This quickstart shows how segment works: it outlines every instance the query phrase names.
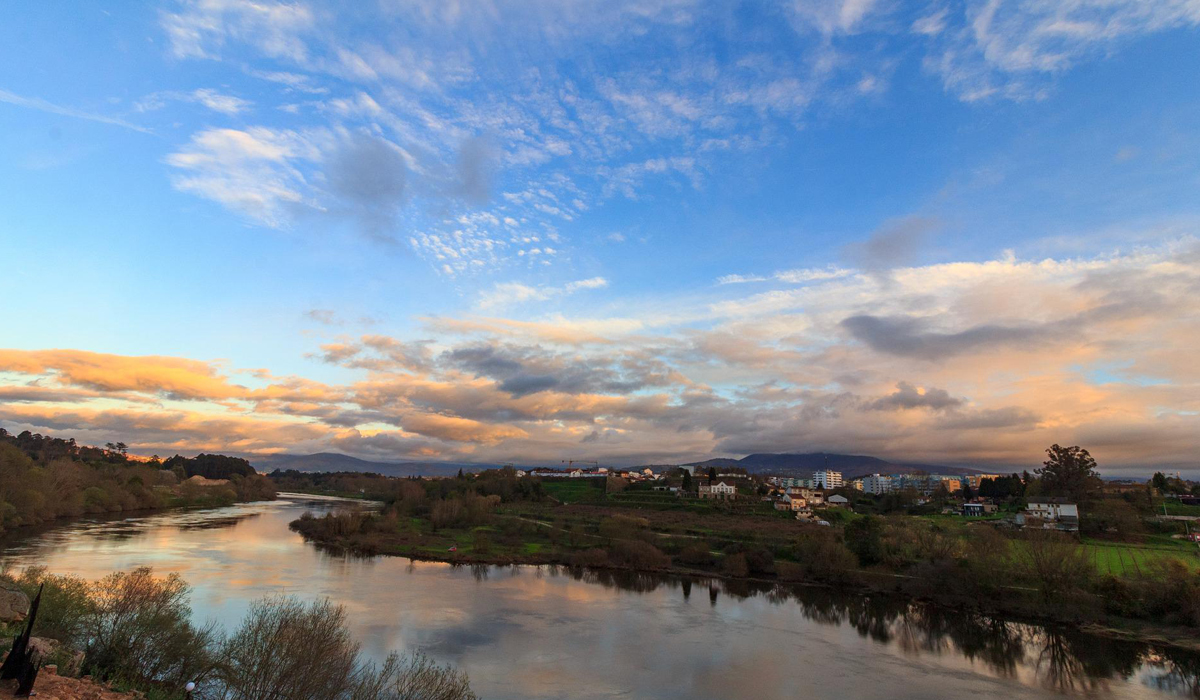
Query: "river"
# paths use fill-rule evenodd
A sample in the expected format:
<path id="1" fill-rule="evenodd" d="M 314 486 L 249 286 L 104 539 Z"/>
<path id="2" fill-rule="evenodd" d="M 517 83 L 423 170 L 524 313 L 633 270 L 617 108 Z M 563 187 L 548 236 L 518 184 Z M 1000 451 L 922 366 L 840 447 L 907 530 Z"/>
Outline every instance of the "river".
<path id="1" fill-rule="evenodd" d="M 1110 698 L 1196 697 L 1200 658 L 1085 635 L 802 587 L 794 591 L 658 577 L 570 572 L 556 567 L 461 567 L 389 557 L 364 558 L 331 554 L 304 542 L 287 525 L 305 511 L 321 512 L 340 506 L 338 500 L 288 496 L 279 500 L 208 510 L 69 521 L 4 542 L 0 563 L 18 567 L 41 565 L 52 571 L 95 579 L 113 571 L 151 565 L 157 573 L 178 572 L 191 586 L 195 618 L 234 627 L 254 598 L 282 592 L 305 599 L 327 597 L 347 607 L 350 624 L 367 654 L 380 659 L 391 651 L 420 650 L 466 670 L 476 691 L 485 699 L 732 698 L 1037 698 L 1076 695 Z"/>

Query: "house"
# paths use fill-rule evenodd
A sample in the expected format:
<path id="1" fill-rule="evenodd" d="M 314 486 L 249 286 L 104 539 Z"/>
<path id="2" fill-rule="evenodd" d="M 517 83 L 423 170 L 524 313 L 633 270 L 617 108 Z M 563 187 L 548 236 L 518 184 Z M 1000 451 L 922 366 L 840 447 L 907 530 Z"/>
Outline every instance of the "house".
<path id="1" fill-rule="evenodd" d="M 992 503 L 980 502 L 963 503 L 962 512 L 963 515 L 969 517 L 979 517 L 996 513 L 999 507 Z"/>
<path id="2" fill-rule="evenodd" d="M 811 509 L 809 501 L 803 497 L 799 495 L 784 494 L 781 499 L 775 502 L 775 510 L 798 512 L 809 512 Z"/>
<path id="3" fill-rule="evenodd" d="M 802 487 L 789 487 L 785 493 L 790 496 L 801 498 L 808 502 L 811 506 L 820 507 L 824 505 L 825 501 L 825 495 L 823 491 Z"/>
<path id="4" fill-rule="evenodd" d="M 1039 523 L 1043 529 L 1056 529 L 1070 531 L 1077 531 L 1079 522 L 1079 511 L 1077 505 L 1060 498 L 1035 498 L 1029 500 L 1025 511 L 1017 516 L 1017 525 L 1036 527 Z"/>
<path id="5" fill-rule="evenodd" d="M 707 498 L 724 500 L 737 498 L 737 491 L 736 486 L 725 481 L 717 481 L 710 484 L 705 482 L 699 486 L 698 494 L 700 498 Z"/>
<path id="6" fill-rule="evenodd" d="M 843 496 L 835 494 L 826 499 L 826 503 L 830 506 L 835 507 L 845 507 L 849 505 L 849 499 Z"/>

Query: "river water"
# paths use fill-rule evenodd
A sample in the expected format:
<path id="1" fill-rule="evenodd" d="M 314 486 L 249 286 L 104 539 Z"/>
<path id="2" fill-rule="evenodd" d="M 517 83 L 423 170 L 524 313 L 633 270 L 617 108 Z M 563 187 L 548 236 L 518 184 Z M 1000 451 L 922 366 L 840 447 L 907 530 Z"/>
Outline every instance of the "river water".
<path id="1" fill-rule="evenodd" d="M 295 496 L 219 509 L 67 522 L 3 543 L 0 563 L 18 567 L 37 565 L 93 580 L 113 571 L 151 565 L 158 573 L 177 572 L 192 586 L 192 607 L 198 620 L 212 619 L 233 628 L 255 598 L 280 592 L 306 599 L 326 597 L 344 605 L 365 653 L 380 659 L 390 651 L 423 650 L 438 661 L 453 663 L 468 672 L 474 689 L 484 698 L 682 698 L 697 699 L 746 698 L 1033 698 L 1073 696 L 1112 698 L 1196 697 L 1200 657 L 1088 636 L 808 588 L 795 591 L 645 576 L 572 572 L 554 567 L 461 567 L 389 557 L 364 558 L 331 554 L 304 542 L 287 525 L 305 511 L 322 512 L 344 505 L 335 500 Z"/>

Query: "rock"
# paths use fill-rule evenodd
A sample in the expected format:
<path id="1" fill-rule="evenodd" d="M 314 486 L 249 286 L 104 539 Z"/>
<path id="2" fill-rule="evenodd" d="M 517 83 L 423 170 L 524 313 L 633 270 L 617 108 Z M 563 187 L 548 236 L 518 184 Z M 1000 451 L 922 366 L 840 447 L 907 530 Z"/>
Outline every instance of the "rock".
<path id="1" fill-rule="evenodd" d="M 33 653 L 35 662 L 43 661 L 51 656 L 62 644 L 58 641 L 53 639 L 38 637 L 30 637 L 28 647 Z"/>
<path id="2" fill-rule="evenodd" d="M 29 611 L 30 601 L 27 595 L 12 584 L 0 581 L 0 623 L 11 623 L 23 621 Z"/>

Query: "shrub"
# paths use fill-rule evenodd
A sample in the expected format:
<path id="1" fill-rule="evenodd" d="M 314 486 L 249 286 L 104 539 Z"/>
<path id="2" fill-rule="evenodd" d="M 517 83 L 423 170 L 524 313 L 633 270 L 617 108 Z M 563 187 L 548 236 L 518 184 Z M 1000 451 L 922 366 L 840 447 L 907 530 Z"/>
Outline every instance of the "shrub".
<path id="1" fill-rule="evenodd" d="M 570 562 L 572 566 L 587 567 L 598 567 L 608 565 L 608 553 L 606 549 L 599 547 L 594 547 L 575 552 L 570 556 Z"/>
<path id="2" fill-rule="evenodd" d="M 256 601 L 239 628 L 224 646 L 223 655 L 226 660 L 211 690 L 213 695 L 228 700 L 258 700 L 280 698 L 291 700 L 474 700 L 467 677 L 454 669 L 437 665 L 422 654 L 406 656 L 391 654 L 381 667 L 363 661 L 347 629 L 344 609 L 325 600 L 306 604 L 293 598 L 275 597 Z"/>
<path id="3" fill-rule="evenodd" d="M 127 573 L 113 573 L 91 586 L 90 595 L 94 608 L 86 618 L 85 630 L 86 638 L 84 667 L 95 675 L 143 686 L 162 685 L 179 688 L 187 681 L 205 677 L 215 667 L 212 652 L 216 632 L 210 627 L 198 629 L 191 625 L 187 586 L 176 573 L 164 578 L 155 578 L 149 568 L 142 567 Z"/>
<path id="4" fill-rule="evenodd" d="M 726 575 L 734 577 L 743 577 L 748 576 L 749 570 L 744 553 L 738 552 L 725 556 L 722 562 L 722 570 Z"/>
<path id="5" fill-rule="evenodd" d="M 653 545 L 640 541 L 622 541 L 613 542 L 609 552 L 609 561 L 616 565 L 639 569 L 665 569 L 670 567 L 670 558 Z"/>
<path id="6" fill-rule="evenodd" d="M 709 546 L 703 542 L 693 542 L 682 549 L 676 558 L 682 565 L 707 568 L 715 565 L 717 560 L 710 550 Z"/>
<path id="7" fill-rule="evenodd" d="M 850 581 L 858 565 L 858 558 L 827 528 L 820 528 L 806 534 L 796 542 L 795 552 L 799 567 L 804 577 L 818 581 L 843 583 Z"/>

